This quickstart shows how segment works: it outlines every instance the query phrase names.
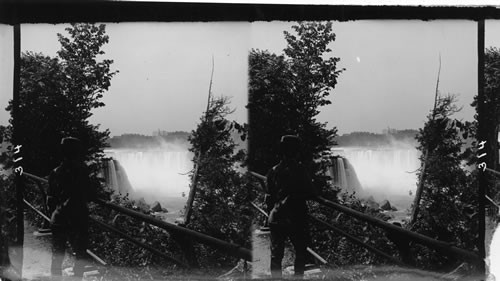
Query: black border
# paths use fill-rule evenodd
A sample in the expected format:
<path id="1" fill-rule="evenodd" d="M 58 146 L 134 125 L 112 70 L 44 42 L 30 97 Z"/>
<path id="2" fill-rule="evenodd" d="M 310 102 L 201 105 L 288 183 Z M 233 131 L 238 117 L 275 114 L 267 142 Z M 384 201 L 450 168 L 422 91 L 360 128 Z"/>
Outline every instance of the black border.
<path id="1" fill-rule="evenodd" d="M 342 21 L 368 19 L 418 19 L 422 20 L 443 19 L 468 19 L 472 20 L 487 19 L 500 19 L 500 9 L 492 6 L 476 7 L 448 7 L 400 6 L 355 6 L 268 4 L 191 3 L 169 2 L 140 2 L 118 1 L 85 1 L 23 0 L 19 1 L 11 0 L 0 0 L 0 23 L 8 24 L 27 23 L 54 23 L 81 22 L 120 22 L 161 21 L 165 22 L 178 21 L 260 21 L 281 20 L 285 21 L 294 20 L 335 20 Z"/>

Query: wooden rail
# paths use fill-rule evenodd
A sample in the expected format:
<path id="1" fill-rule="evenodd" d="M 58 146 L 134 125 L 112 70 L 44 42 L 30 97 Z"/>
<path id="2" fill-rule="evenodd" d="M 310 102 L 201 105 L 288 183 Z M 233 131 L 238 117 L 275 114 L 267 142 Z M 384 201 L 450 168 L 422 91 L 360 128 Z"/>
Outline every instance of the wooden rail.
<path id="1" fill-rule="evenodd" d="M 31 204 L 27 200 L 23 199 L 24 204 L 30 208 L 32 210 L 39 215 L 45 220 L 48 222 L 50 222 L 50 218 Z M 87 249 L 86 252 L 95 260 L 106 267 L 107 264 L 104 260 L 99 257 L 94 253 L 91 250 Z"/>
<path id="2" fill-rule="evenodd" d="M 118 236 L 123 238 L 130 242 L 151 252 L 165 259 L 183 267 L 188 268 L 189 266 L 185 263 L 168 255 L 164 253 L 159 251 L 151 246 L 141 242 L 134 238 L 111 226 L 96 219 L 92 217 L 88 218 L 95 223 L 95 224 L 101 228 L 117 235 Z"/>
<path id="3" fill-rule="evenodd" d="M 460 256 L 468 260 L 476 262 L 481 260 L 478 253 L 462 249 L 454 246 L 450 243 L 440 241 L 415 232 L 410 231 L 376 218 L 370 216 L 333 202 L 321 197 L 319 197 L 314 200 L 323 205 L 345 213 L 351 216 L 382 228 L 386 230 L 393 231 L 414 241 L 440 251 L 450 254 Z"/>
<path id="4" fill-rule="evenodd" d="M 94 201 L 101 205 L 143 221 L 179 235 L 185 236 L 202 243 L 213 246 L 222 250 L 231 255 L 250 261 L 252 260 L 251 250 L 242 247 L 236 244 L 230 243 L 204 234 L 190 229 L 166 222 L 159 220 L 147 215 L 110 203 L 103 200 L 98 199 Z"/>
<path id="5" fill-rule="evenodd" d="M 412 267 L 411 266 L 402 262 L 396 258 L 372 246 L 367 244 L 350 234 L 336 227 L 335 226 L 324 221 L 312 216 L 309 216 L 309 218 L 317 223 L 322 225 L 334 231 L 345 237 L 352 242 L 360 246 L 365 248 L 370 251 L 400 266 L 408 267 Z"/>
<path id="6" fill-rule="evenodd" d="M 380 227 L 388 231 L 391 231 L 399 234 L 416 242 L 451 255 L 456 255 L 468 260 L 475 262 L 478 262 L 482 260 L 477 252 L 462 249 L 454 246 L 450 243 L 440 241 L 415 232 L 410 231 L 373 217 L 360 212 L 330 201 L 320 196 L 313 200 L 324 206 L 334 209 L 366 222 Z M 254 172 L 249 172 L 254 176 L 264 181 L 267 177 Z"/>
<path id="7" fill-rule="evenodd" d="M 192 239 L 197 241 L 214 247 L 224 251 L 229 254 L 246 260 L 251 262 L 252 258 L 251 250 L 242 247 L 236 244 L 230 243 L 184 227 L 162 221 L 139 212 L 134 211 L 100 199 L 96 199 L 94 202 L 104 207 L 112 209 L 123 214 L 125 214 L 158 227 L 164 230 L 172 232 Z M 26 172 L 23 172 L 24 175 L 35 180 L 41 181 L 48 184 L 48 180 Z M 120 235 L 117 231 L 113 233 Z"/>
<path id="8" fill-rule="evenodd" d="M 498 176 L 500 176 L 500 172 L 497 171 L 489 168 L 485 168 L 486 171 L 490 172 L 495 175 Z"/>

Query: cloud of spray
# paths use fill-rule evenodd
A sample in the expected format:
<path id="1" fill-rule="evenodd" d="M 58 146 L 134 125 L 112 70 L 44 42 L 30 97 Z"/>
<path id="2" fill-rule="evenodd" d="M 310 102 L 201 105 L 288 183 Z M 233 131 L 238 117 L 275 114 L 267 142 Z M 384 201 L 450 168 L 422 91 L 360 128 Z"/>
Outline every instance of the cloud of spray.
<path id="1" fill-rule="evenodd" d="M 163 137 L 157 137 L 153 145 L 143 144 L 139 146 L 145 148 L 137 149 L 111 149 L 106 151 L 107 156 L 111 157 L 119 162 L 123 168 L 133 189 L 130 193 L 130 198 L 135 199 L 142 197 L 150 203 L 158 200 L 161 204 L 163 198 L 181 198 L 189 193 L 189 188 L 190 182 L 189 173 L 194 168 L 193 157 L 193 153 L 189 152 L 190 144 L 184 139 L 180 138 L 166 141 Z M 243 141 L 234 128 L 230 134 L 236 144 L 235 153 L 240 149 L 246 149 L 246 140 Z M 237 165 L 233 167 L 243 173 L 244 168 Z"/>
<path id="2" fill-rule="evenodd" d="M 182 193 L 188 193 L 189 189 L 189 177 L 188 173 L 193 169 L 192 157 L 192 153 L 188 151 L 187 147 L 181 143 L 171 143 L 163 142 L 160 148 L 137 150 L 116 149 L 107 151 L 107 155 L 112 157 L 120 163 L 125 171 L 134 191 L 143 194 L 150 194 L 161 199 L 161 197 L 182 197 Z"/>
<path id="3" fill-rule="evenodd" d="M 160 145 L 159 146 L 160 149 L 166 151 L 188 151 L 189 149 L 189 144 L 186 140 L 182 139 L 176 139 L 167 141 L 161 137 L 157 137 L 157 141 L 158 141 Z"/>
<path id="4" fill-rule="evenodd" d="M 371 195 L 376 196 L 380 199 L 395 197 L 409 196 L 410 190 L 413 194 L 416 189 L 417 178 L 416 171 L 420 168 L 420 163 L 419 159 L 420 153 L 413 144 L 393 140 L 391 146 L 377 147 L 339 147 L 335 148 L 334 152 L 342 156 L 346 157 L 353 167 L 363 188 L 363 195 L 367 196 Z"/>

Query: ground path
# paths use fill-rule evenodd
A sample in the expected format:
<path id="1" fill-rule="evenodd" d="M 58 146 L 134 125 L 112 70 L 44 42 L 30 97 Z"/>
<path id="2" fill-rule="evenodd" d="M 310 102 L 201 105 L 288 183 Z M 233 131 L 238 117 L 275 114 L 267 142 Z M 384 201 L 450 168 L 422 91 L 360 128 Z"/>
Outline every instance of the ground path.
<path id="1" fill-rule="evenodd" d="M 39 229 L 25 220 L 24 227 L 24 241 L 23 248 L 19 250 L 19 247 L 12 247 L 9 249 L 12 265 L 12 270 L 9 272 L 19 272 L 20 270 L 21 264 L 19 260 L 21 251 L 22 251 L 22 280 L 50 280 L 50 270 L 52 253 L 51 252 L 51 235 L 39 236 L 33 234 Z M 64 271 L 63 275 L 67 276 L 67 281 L 72 279 L 68 277 L 72 274 L 73 257 L 66 252 L 65 260 L 63 264 Z M 83 280 L 90 280 L 93 278 L 90 277 Z"/>
<path id="2" fill-rule="evenodd" d="M 306 279 L 322 277 L 329 280 L 347 280 L 351 281 L 366 280 L 374 281 L 389 280 L 454 280 L 480 280 L 473 277 L 463 279 L 463 276 L 454 276 L 450 275 L 433 273 L 414 269 L 409 269 L 393 266 L 355 266 L 340 268 L 330 268 L 328 265 L 322 268 L 321 273 L 316 271 L 306 275 Z M 13 247 L 10 249 L 12 260 L 13 268 L 19 268 L 19 264 L 16 260 L 17 253 L 21 250 L 23 255 L 22 272 L 23 280 L 45 281 L 50 279 L 51 247 L 51 236 L 38 236 L 32 235 L 38 228 L 25 221 L 24 247 L 21 249 Z M 270 251 L 266 235 L 257 235 L 254 232 L 254 239 L 260 236 L 259 243 L 254 244 L 254 250 L 253 277 L 267 277 L 270 273 L 265 265 L 269 264 L 269 259 Z M 69 268 L 74 264 L 71 255 L 66 254 L 66 258 L 64 265 L 67 274 Z M 233 276 L 226 278 L 221 278 L 218 280 L 233 280 L 241 278 L 240 274 L 235 274 L 239 277 Z M 84 281 L 98 280 L 98 276 L 88 276 Z M 288 277 L 291 273 L 286 268 L 284 275 Z M 73 280 L 66 276 L 66 280 Z"/>
<path id="3" fill-rule="evenodd" d="M 25 221 L 24 236 L 23 259 L 22 277 L 29 280 L 39 279 L 45 277 L 50 277 L 51 256 L 52 258 L 51 249 L 51 236 L 35 236 L 34 233 L 37 229 L 35 226 L 31 226 L 29 222 Z"/>

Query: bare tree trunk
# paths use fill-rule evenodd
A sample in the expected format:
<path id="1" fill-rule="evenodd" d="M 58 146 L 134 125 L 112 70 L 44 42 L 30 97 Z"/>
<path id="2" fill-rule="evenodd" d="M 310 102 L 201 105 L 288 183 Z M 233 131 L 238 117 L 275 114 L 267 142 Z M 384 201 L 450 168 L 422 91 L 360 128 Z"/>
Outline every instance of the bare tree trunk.
<path id="1" fill-rule="evenodd" d="M 195 167 L 188 198 L 185 209 L 184 225 L 189 225 L 190 219 L 192 212 L 192 207 L 194 200 L 197 188 L 198 179 L 199 163 L 203 153 L 199 150 L 195 158 Z M 211 91 L 213 79 L 214 67 L 214 59 L 212 55 L 212 69 L 209 87 L 208 95 L 207 106 L 205 114 L 205 121 L 207 121 L 209 116 L 208 117 L 208 112 L 210 108 L 211 95 Z"/>
<path id="2" fill-rule="evenodd" d="M 419 206 L 422 195 L 424 189 L 425 175 L 427 163 L 429 155 L 429 149 L 428 144 L 425 149 L 423 161 L 421 168 L 421 172 L 419 178 L 418 185 L 415 196 L 413 204 L 413 208 L 409 226 L 410 229 L 416 221 L 418 216 L 419 210 Z M 432 113 L 431 122 L 435 120 L 437 103 L 438 102 L 439 92 L 438 90 L 441 66 L 441 56 L 439 56 L 439 67 L 438 71 L 436 87 L 435 92 L 435 97 L 433 109 Z"/>
<path id="3" fill-rule="evenodd" d="M 200 157 L 200 153 L 198 152 L 195 159 L 195 165 L 194 174 L 192 180 L 189 194 L 185 209 L 185 215 L 183 225 L 188 225 L 190 221 L 190 219 L 192 212 L 192 206 L 194 201 L 194 197 L 196 192 L 197 187 L 198 175 Z"/>

